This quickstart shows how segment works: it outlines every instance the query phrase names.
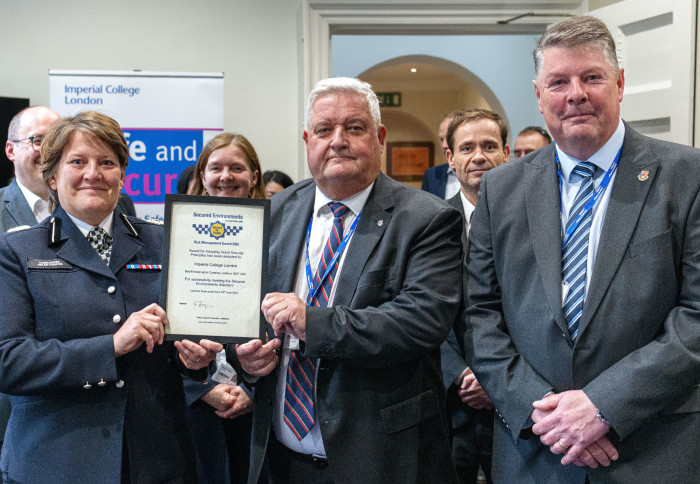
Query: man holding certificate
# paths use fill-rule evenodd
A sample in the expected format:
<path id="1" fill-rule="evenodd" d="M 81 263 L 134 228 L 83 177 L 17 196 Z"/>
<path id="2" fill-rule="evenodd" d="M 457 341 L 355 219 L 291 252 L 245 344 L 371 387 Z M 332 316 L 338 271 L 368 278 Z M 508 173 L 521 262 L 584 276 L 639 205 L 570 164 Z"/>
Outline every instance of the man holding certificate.
<path id="1" fill-rule="evenodd" d="M 440 346 L 456 317 L 462 292 L 460 213 L 432 196 L 397 183 L 379 172 L 386 131 L 380 120 L 378 99 L 369 85 L 356 79 L 337 78 L 320 81 L 309 96 L 305 140 L 312 179 L 294 185 L 272 199 L 268 292 L 261 309 L 276 337 L 265 344 L 257 339 L 227 350 L 230 359 L 241 367 L 256 387 L 249 482 L 256 482 L 264 457 L 268 452 L 272 482 L 452 482 L 456 480 L 450 456 L 444 392 L 440 374 Z"/>

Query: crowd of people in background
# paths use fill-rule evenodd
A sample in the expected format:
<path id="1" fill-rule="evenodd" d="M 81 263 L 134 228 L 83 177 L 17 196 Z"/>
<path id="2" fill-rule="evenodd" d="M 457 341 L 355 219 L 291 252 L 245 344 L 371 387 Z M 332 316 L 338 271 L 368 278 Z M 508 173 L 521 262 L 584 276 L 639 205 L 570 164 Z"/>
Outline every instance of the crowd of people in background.
<path id="1" fill-rule="evenodd" d="M 284 172 L 263 170 L 255 148 L 243 134 L 224 132 L 207 141 L 198 158 L 177 180 L 178 195 L 270 200 L 270 249 L 267 288 L 260 310 L 270 337 L 235 345 L 205 340 L 165 342 L 166 312 L 159 306 L 163 229 L 137 217 L 133 202 L 122 192 L 129 159 L 127 143 L 116 120 L 93 110 L 65 118 L 41 105 L 22 110 L 11 120 L 5 151 L 16 176 L 0 193 L 0 470 L 1 482 L 230 483 L 620 483 L 695 482 L 700 474 L 697 440 L 700 433 L 700 151 L 640 135 L 619 116 L 626 75 L 617 62 L 613 37 L 600 20 L 581 15 L 549 27 L 535 46 L 535 94 L 547 128 L 528 125 L 508 144 L 509 127 L 498 113 L 485 109 L 459 109 L 446 114 L 437 127 L 445 162 L 425 171 L 421 191 L 396 182 L 380 171 L 386 133 L 372 86 L 355 78 L 322 79 L 309 94 L 303 138 L 311 178 L 295 184 Z"/>

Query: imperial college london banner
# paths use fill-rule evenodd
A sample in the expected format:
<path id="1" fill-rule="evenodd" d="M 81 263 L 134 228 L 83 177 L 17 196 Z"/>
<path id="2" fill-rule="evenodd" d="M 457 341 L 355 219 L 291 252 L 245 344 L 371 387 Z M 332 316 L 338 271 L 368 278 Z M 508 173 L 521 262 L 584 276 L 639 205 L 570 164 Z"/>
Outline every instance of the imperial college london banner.
<path id="1" fill-rule="evenodd" d="M 135 202 L 137 215 L 145 219 L 163 220 L 164 194 L 176 193 L 177 178 L 186 167 L 195 164 L 204 144 L 223 129 L 223 73 L 179 73 L 124 71 L 77 71 L 49 70 L 50 106 L 62 116 L 70 116 L 85 110 L 96 110 L 115 118 L 121 126 L 129 146 L 129 159 L 123 191 Z"/>

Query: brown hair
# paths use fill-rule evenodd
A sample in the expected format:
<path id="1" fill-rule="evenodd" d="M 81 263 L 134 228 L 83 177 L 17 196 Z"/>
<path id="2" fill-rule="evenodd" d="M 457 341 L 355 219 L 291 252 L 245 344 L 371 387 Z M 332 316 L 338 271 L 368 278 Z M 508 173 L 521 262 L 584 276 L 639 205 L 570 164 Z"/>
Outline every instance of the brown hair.
<path id="1" fill-rule="evenodd" d="M 607 27 L 601 20 L 590 16 L 575 16 L 550 27 L 540 38 L 533 52 L 536 80 L 538 80 L 544 56 L 544 49 L 552 47 L 574 48 L 589 45 L 601 49 L 606 60 L 618 75 L 619 70 L 614 39 Z"/>
<path id="2" fill-rule="evenodd" d="M 209 158 L 213 151 L 231 145 L 238 147 L 244 153 L 249 167 L 252 172 L 258 171 L 257 183 L 250 189 L 249 198 L 258 199 L 265 199 L 264 184 L 262 180 L 262 172 L 257 153 L 250 142 L 243 135 L 229 132 L 224 132 L 211 139 L 204 147 L 198 159 L 193 176 L 193 185 L 190 194 L 195 195 L 207 195 L 202 179 L 202 174 L 208 164 Z"/>
<path id="3" fill-rule="evenodd" d="M 41 167 L 43 180 L 48 187 L 49 195 L 49 207 L 52 212 L 60 203 L 57 192 L 50 187 L 49 183 L 56 174 L 65 148 L 71 140 L 74 133 L 79 132 L 90 136 L 101 141 L 111 148 L 119 160 L 120 167 L 123 172 L 127 166 L 129 156 L 127 143 L 119 124 L 112 118 L 96 111 L 84 111 L 72 117 L 61 118 L 52 123 L 42 140 L 40 153 L 42 162 Z"/>
<path id="4" fill-rule="evenodd" d="M 497 113 L 483 109 L 473 109 L 465 111 L 458 111 L 450 123 L 446 135 L 447 143 L 450 151 L 454 153 L 454 134 L 459 127 L 468 122 L 477 121 L 483 119 L 487 119 L 495 122 L 499 128 L 502 144 L 501 149 L 504 149 L 507 143 L 508 127 L 501 117 Z"/>

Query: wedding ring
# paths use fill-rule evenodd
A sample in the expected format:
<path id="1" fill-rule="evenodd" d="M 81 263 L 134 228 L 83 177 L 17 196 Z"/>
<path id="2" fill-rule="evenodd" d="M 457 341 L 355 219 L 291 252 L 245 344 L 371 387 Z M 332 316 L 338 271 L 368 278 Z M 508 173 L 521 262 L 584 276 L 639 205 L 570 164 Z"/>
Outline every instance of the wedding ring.
<path id="1" fill-rule="evenodd" d="M 567 449 L 571 446 L 567 446 L 562 443 L 561 440 L 558 440 L 557 442 L 560 446 L 561 447 L 565 450 L 569 450 Z"/>

